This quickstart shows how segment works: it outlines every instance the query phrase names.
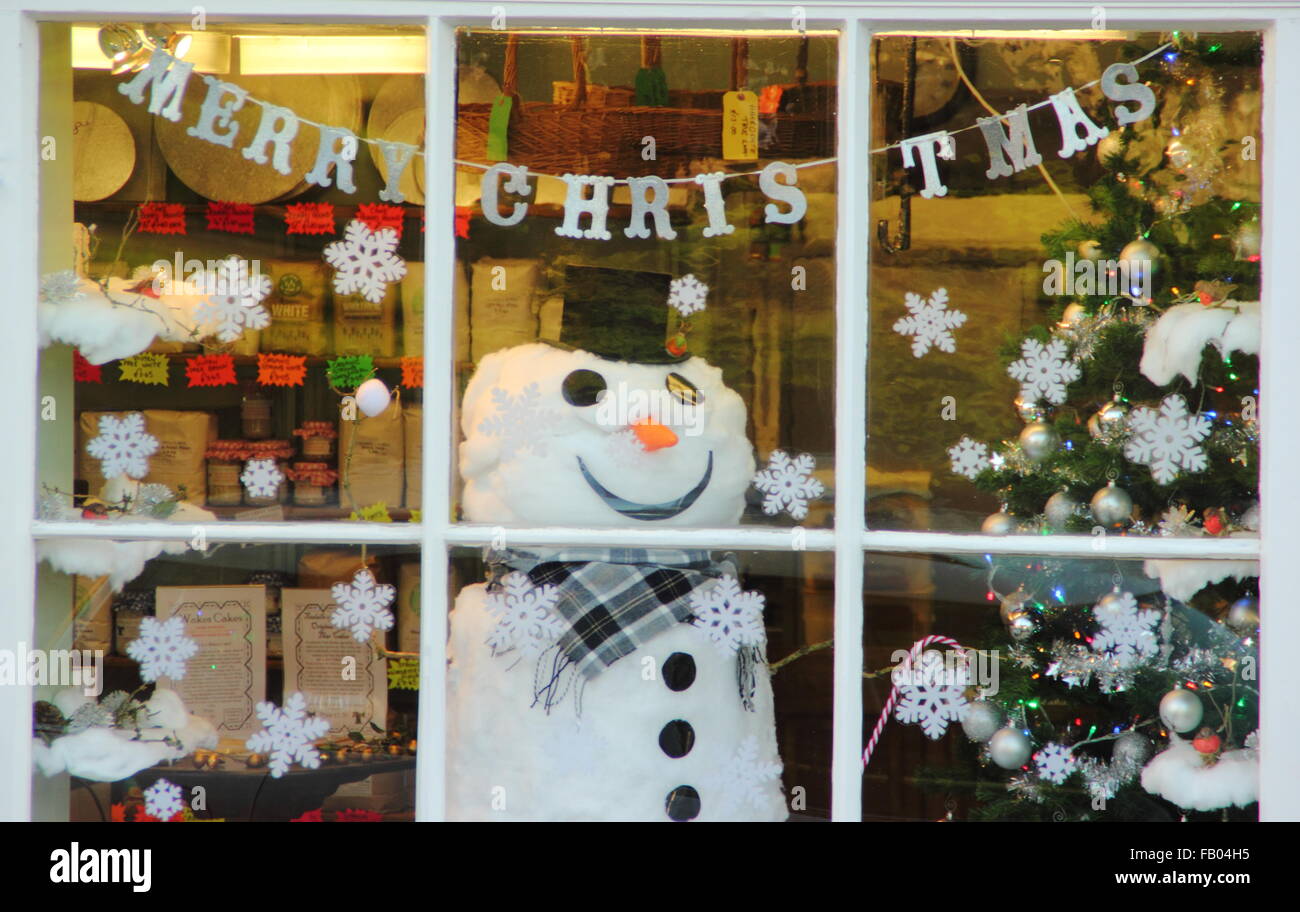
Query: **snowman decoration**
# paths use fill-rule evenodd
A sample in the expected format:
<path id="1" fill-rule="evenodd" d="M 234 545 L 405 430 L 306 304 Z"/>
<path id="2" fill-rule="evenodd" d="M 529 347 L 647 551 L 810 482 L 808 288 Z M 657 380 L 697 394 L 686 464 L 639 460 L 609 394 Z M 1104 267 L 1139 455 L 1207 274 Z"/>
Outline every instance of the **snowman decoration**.
<path id="1" fill-rule="evenodd" d="M 450 618 L 448 693 L 448 815 L 453 820 L 783 820 L 788 816 L 781 788 L 771 685 L 765 661 L 761 594 L 742 591 L 735 567 L 702 551 L 586 548 L 488 550 L 488 582 L 460 590 Z M 685 351 L 680 332 L 667 346 L 669 276 L 590 267 L 567 267 L 560 340 L 524 344 L 483 357 L 463 396 L 460 460 L 465 517 L 488 524 L 651 527 L 720 526 L 738 522 L 754 464 L 743 400 L 723 383 L 721 371 Z"/>

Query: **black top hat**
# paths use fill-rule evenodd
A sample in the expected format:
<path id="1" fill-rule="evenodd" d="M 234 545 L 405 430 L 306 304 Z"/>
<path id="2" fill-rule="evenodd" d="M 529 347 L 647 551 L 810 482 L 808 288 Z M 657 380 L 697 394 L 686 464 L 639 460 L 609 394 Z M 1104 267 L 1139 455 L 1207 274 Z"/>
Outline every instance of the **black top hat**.
<path id="1" fill-rule="evenodd" d="M 687 360 L 690 356 L 681 345 L 676 355 L 667 346 L 670 341 L 670 319 L 674 312 L 668 304 L 671 277 L 667 274 L 597 267 L 565 266 L 564 305 L 559 340 L 544 340 L 564 347 L 585 350 L 605 359 L 650 364 L 672 364 Z"/>

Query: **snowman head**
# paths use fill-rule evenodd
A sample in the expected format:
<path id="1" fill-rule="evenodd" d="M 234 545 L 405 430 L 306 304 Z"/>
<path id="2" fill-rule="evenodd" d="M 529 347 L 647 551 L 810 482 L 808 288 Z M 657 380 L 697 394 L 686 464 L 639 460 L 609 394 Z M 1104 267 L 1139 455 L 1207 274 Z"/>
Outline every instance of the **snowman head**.
<path id="1" fill-rule="evenodd" d="M 704 526 L 734 524 L 744 509 L 744 495 L 755 470 L 751 445 L 746 436 L 746 409 L 739 395 L 724 385 L 721 371 L 698 357 L 653 357 L 630 347 L 625 333 L 621 348 L 637 356 L 635 360 L 547 342 L 530 343 L 484 356 L 464 395 L 461 421 L 465 439 L 460 448 L 460 470 L 464 480 L 463 505 L 466 518 L 473 522 L 557 525 Z M 656 348 L 662 354 L 664 337 L 661 316 Z M 566 326 L 571 304 L 566 299 Z"/>

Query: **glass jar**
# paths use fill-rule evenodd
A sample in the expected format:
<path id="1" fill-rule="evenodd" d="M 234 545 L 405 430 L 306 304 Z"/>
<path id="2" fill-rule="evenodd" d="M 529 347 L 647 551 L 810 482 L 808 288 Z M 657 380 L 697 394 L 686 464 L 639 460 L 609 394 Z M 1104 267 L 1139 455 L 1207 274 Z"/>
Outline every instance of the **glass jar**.
<path id="1" fill-rule="evenodd" d="M 256 388 L 249 388 L 244 392 L 241 402 L 241 427 L 243 436 L 251 440 L 258 440 L 270 437 L 273 433 L 271 400 L 267 394 Z"/>

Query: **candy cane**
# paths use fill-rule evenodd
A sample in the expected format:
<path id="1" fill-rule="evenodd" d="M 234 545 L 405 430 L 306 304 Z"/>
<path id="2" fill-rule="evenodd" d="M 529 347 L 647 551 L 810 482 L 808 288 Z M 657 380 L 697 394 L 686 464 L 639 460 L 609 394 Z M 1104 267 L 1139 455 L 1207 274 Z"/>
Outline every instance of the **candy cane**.
<path id="1" fill-rule="evenodd" d="M 869 763 L 872 754 L 897 701 L 899 690 L 898 684 L 894 683 L 865 748 L 863 755 L 863 771 Z M 907 658 L 897 667 L 909 672 L 914 662 L 927 647 L 936 643 L 953 647 L 959 650 L 964 649 L 957 641 L 943 635 L 928 635 L 912 645 Z"/>

